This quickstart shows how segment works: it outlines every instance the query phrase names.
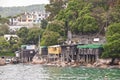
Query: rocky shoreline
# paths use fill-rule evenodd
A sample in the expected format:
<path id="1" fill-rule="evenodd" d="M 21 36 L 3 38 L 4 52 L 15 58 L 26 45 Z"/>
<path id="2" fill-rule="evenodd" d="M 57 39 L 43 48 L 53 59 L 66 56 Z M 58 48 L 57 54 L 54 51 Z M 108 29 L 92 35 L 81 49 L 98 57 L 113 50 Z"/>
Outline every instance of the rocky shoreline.
<path id="1" fill-rule="evenodd" d="M 49 66 L 62 67 L 75 67 L 84 66 L 90 68 L 119 68 L 120 70 L 120 61 L 117 61 L 117 65 L 109 65 L 109 64 L 111 60 L 109 59 L 100 59 L 94 63 L 90 64 L 91 63 L 82 63 L 73 61 L 71 62 L 64 62 L 58 61 L 50 62 L 46 62 L 46 60 L 33 60 L 32 64 L 40 64 L 45 66 Z"/>
<path id="2" fill-rule="evenodd" d="M 116 61 L 117 65 L 109 65 L 109 64 L 111 60 L 109 59 L 100 59 L 96 61 L 96 62 L 91 64 L 89 63 L 82 63 L 73 61 L 71 62 L 64 62 L 66 61 L 63 62 L 58 60 L 58 61 L 51 62 L 47 62 L 47 61 L 43 59 L 39 60 L 41 59 L 36 59 L 31 62 L 33 64 L 38 64 L 46 66 L 50 66 L 59 67 L 78 67 L 82 66 L 90 68 L 119 68 L 120 70 L 120 61 L 118 61 L 120 60 Z M 6 65 L 5 59 L 0 58 L 0 66 L 2 66 Z"/>

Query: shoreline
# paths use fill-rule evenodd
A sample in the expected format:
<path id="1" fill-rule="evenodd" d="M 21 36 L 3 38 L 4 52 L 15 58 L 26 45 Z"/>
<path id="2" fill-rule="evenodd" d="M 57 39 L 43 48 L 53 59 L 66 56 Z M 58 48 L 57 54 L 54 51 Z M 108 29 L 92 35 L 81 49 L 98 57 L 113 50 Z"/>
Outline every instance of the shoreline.
<path id="1" fill-rule="evenodd" d="M 109 62 L 100 62 L 99 61 L 97 62 L 97 61 L 94 63 L 91 64 L 90 63 L 79 63 L 79 62 L 74 62 L 74 61 L 73 62 L 61 62 L 61 61 L 55 61 L 55 62 L 37 61 L 35 62 L 36 61 L 32 62 L 32 64 L 40 64 L 44 66 L 53 66 L 53 67 L 80 67 L 80 66 L 83 66 L 87 68 L 102 68 L 102 69 L 107 69 L 108 68 L 108 69 L 114 69 L 115 68 L 115 69 L 120 69 L 120 64 L 117 65 L 109 65 Z M 101 61 L 105 59 L 100 60 Z M 106 61 L 106 60 L 105 60 Z M 119 63 L 120 63 L 120 62 Z"/>
<path id="2" fill-rule="evenodd" d="M 83 66 L 87 68 L 96 68 L 109 69 L 120 69 L 120 61 L 118 61 L 118 65 L 109 65 L 110 61 L 111 60 L 106 59 L 108 60 L 104 59 L 100 59 L 97 61 L 93 63 L 84 63 L 72 61 L 73 62 L 69 62 L 63 61 L 65 62 L 58 60 L 59 61 L 55 61 L 47 62 L 46 60 L 42 60 L 36 59 L 38 60 L 34 60 L 31 62 L 24 63 L 26 64 L 29 63 L 35 65 L 35 64 L 39 64 L 44 66 L 48 66 L 49 68 L 49 66 L 54 67 L 82 67 Z M 4 59 L 0 59 L 0 66 L 4 66 L 8 64 L 6 63 Z M 14 63 L 7 63 L 9 64 L 11 64 L 16 65 Z M 19 64 L 18 62 L 17 64 Z"/>

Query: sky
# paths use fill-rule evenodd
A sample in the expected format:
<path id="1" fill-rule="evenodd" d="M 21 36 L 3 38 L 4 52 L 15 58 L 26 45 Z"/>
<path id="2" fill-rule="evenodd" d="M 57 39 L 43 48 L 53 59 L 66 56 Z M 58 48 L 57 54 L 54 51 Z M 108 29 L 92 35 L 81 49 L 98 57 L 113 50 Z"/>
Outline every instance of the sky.
<path id="1" fill-rule="evenodd" d="M 26 6 L 36 4 L 48 4 L 49 2 L 49 0 L 0 0 L 0 7 L 11 7 L 15 6 L 13 7 L 18 6 Z"/>

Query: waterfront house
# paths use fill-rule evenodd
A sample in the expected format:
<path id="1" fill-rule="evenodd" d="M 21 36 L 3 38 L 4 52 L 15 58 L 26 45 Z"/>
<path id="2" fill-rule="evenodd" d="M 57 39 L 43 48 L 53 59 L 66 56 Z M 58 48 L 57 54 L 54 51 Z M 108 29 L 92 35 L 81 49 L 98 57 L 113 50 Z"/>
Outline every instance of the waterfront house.
<path id="1" fill-rule="evenodd" d="M 88 44 L 84 45 L 79 45 L 77 46 L 78 50 L 77 57 L 77 61 L 85 63 L 93 63 L 98 60 L 103 50 L 103 48 L 101 44 Z"/>
<path id="2" fill-rule="evenodd" d="M 61 53 L 61 49 L 60 45 L 55 45 L 51 46 L 48 46 L 48 53 L 51 54 L 60 54 Z"/>
<path id="3" fill-rule="evenodd" d="M 46 46 L 40 46 L 39 50 L 39 54 L 38 57 L 40 55 L 41 60 L 42 59 L 46 59 L 47 61 L 48 53 L 48 47 Z"/>
<path id="4" fill-rule="evenodd" d="M 61 60 L 64 61 L 71 62 L 72 60 L 76 60 L 77 54 L 77 45 L 73 44 L 69 45 L 61 45 Z"/>
<path id="5" fill-rule="evenodd" d="M 48 47 L 46 46 L 40 46 L 40 54 L 41 56 L 45 56 L 48 55 Z"/>
<path id="6" fill-rule="evenodd" d="M 60 58 L 61 50 L 61 46 L 59 45 L 54 45 L 52 46 L 48 46 L 48 55 L 49 61 L 54 60 L 54 61 L 59 59 Z"/>
<path id="7" fill-rule="evenodd" d="M 23 62 L 31 62 L 33 58 L 37 52 L 36 47 L 35 45 L 23 45 L 21 46 L 20 55 L 20 61 Z"/>

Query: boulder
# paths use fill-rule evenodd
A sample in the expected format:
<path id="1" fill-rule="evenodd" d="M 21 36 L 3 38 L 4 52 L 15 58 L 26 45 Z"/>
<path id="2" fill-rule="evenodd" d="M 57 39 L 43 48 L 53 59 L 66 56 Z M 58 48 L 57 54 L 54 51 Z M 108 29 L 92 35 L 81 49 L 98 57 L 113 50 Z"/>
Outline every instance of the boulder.
<path id="1" fill-rule="evenodd" d="M 6 64 L 5 59 L 0 58 L 0 66 L 2 66 Z"/>
<path id="2" fill-rule="evenodd" d="M 120 61 L 118 63 L 120 66 Z"/>

